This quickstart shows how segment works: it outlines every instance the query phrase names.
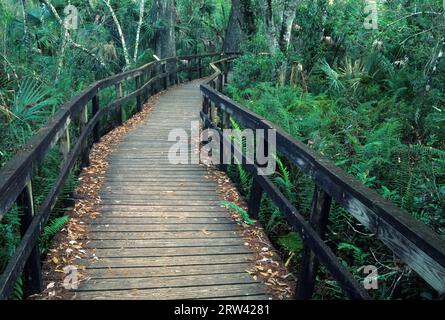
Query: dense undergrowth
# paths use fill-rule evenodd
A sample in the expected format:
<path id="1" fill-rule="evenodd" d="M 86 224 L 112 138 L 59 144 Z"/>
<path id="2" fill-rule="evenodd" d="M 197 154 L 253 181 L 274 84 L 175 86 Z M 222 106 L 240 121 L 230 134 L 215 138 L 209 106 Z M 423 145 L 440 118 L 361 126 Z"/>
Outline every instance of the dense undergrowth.
<path id="1" fill-rule="evenodd" d="M 291 50 L 286 83 L 278 83 L 276 72 L 284 56 L 267 53 L 266 41 L 260 34 L 244 47 L 244 53 L 234 64 L 234 70 L 227 91 L 235 100 L 279 126 L 318 153 L 328 158 L 358 180 L 402 208 L 441 236 L 445 238 L 445 123 L 444 82 L 439 80 L 445 70 L 443 61 L 434 61 L 441 44 L 433 35 L 438 30 L 431 30 L 428 36 L 421 32 L 428 25 L 439 23 L 435 18 L 423 16 L 395 19 L 396 14 L 403 15 L 407 9 L 388 3 L 380 15 L 380 21 L 395 21 L 396 25 L 381 32 L 371 32 L 356 26 L 361 14 L 358 4 L 343 1 L 335 7 L 326 7 L 328 20 L 324 22 L 325 31 L 321 30 L 320 9 L 316 1 L 297 12 L 297 22 L 300 28 L 299 41 Z M 358 223 L 347 211 L 334 203 L 330 214 L 328 244 L 359 281 L 365 277 L 359 268 L 368 265 L 377 265 L 379 273 L 379 289 L 371 292 L 374 297 L 381 299 L 437 298 L 437 294 L 378 240 Z M 303 247 L 298 236 L 290 230 L 283 216 L 265 196 L 262 203 L 260 220 L 271 238 L 286 258 L 291 257 L 291 270 L 297 275 Z M 308 217 L 314 188 L 313 182 L 288 163 L 279 162 L 274 181 L 302 214 Z M 316 298 L 339 298 L 344 296 L 323 268 L 318 276 Z M 248 194 L 250 179 L 238 166 L 232 166 L 229 171 L 244 195 Z M 320 41 L 318 32 L 330 35 L 331 43 Z"/>

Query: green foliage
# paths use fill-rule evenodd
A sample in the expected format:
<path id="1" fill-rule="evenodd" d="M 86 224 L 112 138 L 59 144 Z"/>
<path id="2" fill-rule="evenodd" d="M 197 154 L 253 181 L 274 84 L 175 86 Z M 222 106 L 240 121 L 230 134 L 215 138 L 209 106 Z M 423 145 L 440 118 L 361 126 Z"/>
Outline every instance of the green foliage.
<path id="1" fill-rule="evenodd" d="M 246 211 L 234 203 L 227 201 L 226 202 L 225 200 L 220 202 L 221 204 L 229 209 L 234 211 L 238 213 L 242 217 L 244 222 L 248 224 L 252 224 L 252 226 L 255 222 L 255 221 L 251 219 Z"/>
<path id="2" fill-rule="evenodd" d="M 287 59 L 295 66 L 292 82 L 288 73 L 286 85 L 278 85 L 274 75 L 275 57 L 262 54 L 267 51 L 261 34 L 252 38 L 244 48 L 244 55 L 235 63 L 232 82 L 227 91 L 237 101 L 280 127 L 318 153 L 330 159 L 361 182 L 404 209 L 435 232 L 445 237 L 445 154 L 445 83 L 439 80 L 445 75 L 444 60 L 439 53 L 445 49 L 442 44 L 444 23 L 442 4 L 437 1 L 393 1 L 379 4 L 379 30 L 368 30 L 363 27 L 363 1 L 335 1 L 330 4 L 325 0 L 301 1 L 295 20 L 296 28 Z M 379 242 L 344 209 L 334 202 L 331 209 L 328 240 L 330 246 L 353 273 L 361 266 L 380 262 L 395 269 L 385 269 L 380 272 L 381 288 L 373 295 L 378 298 L 415 297 L 432 298 L 436 296 L 415 275 L 403 273 L 390 251 Z M 278 171 L 273 177 L 273 181 L 301 213 L 307 216 L 311 205 L 314 184 L 291 166 L 277 159 Z M 263 197 L 260 215 L 260 220 L 273 240 L 290 233 L 283 217 L 267 197 Z M 339 288 L 330 285 L 328 297 L 343 297 Z"/>
<path id="3" fill-rule="evenodd" d="M 303 248 L 303 242 L 300 236 L 295 232 L 291 232 L 280 236 L 277 241 L 278 244 L 287 250 L 287 251 L 296 253 L 300 252 Z"/>
<path id="4" fill-rule="evenodd" d="M 23 276 L 21 277 L 19 277 L 14 287 L 13 293 L 11 299 L 14 300 L 23 300 L 24 298 L 24 285 Z"/>
<path id="5" fill-rule="evenodd" d="M 61 217 L 55 218 L 46 225 L 40 237 L 40 249 L 43 255 L 44 254 L 45 254 L 49 247 L 50 243 L 50 242 L 55 235 L 62 229 L 64 225 L 68 222 L 69 218 L 68 216 L 63 216 Z"/>

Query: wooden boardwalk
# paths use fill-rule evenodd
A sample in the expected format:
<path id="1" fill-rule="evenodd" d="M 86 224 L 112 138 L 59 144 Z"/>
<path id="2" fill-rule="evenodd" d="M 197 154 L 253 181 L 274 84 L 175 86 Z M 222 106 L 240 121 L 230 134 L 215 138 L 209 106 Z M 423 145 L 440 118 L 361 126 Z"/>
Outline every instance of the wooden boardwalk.
<path id="1" fill-rule="evenodd" d="M 105 178 L 102 190 L 101 214 L 90 227 L 90 247 L 94 249 L 98 260 L 89 260 L 86 264 L 88 276 L 92 279 L 82 283 L 76 293 L 76 299 L 267 299 L 266 286 L 254 280 L 245 270 L 252 265 L 252 254 L 239 235 L 238 226 L 230 217 L 228 211 L 220 206 L 216 182 L 208 179 L 206 169 L 199 165 L 171 165 L 168 160 L 168 151 L 174 142 L 168 142 L 168 134 L 172 128 L 182 128 L 189 132 L 191 121 L 198 121 L 202 102 L 197 81 L 170 90 L 162 96 L 146 122 L 128 134 L 110 157 L 110 166 Z"/>

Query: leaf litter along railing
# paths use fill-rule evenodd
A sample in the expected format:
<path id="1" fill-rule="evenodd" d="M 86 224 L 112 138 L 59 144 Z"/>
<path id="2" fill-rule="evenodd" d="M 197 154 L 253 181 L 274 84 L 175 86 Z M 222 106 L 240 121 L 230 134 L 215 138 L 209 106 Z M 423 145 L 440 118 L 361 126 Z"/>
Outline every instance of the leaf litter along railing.
<path id="1" fill-rule="evenodd" d="M 118 74 L 92 84 L 80 94 L 64 105 L 30 140 L 15 157 L 0 170 L 0 222 L 12 206 L 16 203 L 21 212 L 21 224 L 22 236 L 21 240 L 0 277 L 0 300 L 9 298 L 19 277 L 24 273 L 24 284 L 27 295 L 41 292 L 42 288 L 38 239 L 63 189 L 64 184 L 76 163 L 80 160 L 80 167 L 85 167 L 89 165 L 90 140 L 97 142 L 103 134 L 100 125 L 100 119 L 111 112 L 115 119 L 113 125 L 123 123 L 122 112 L 124 104 L 136 99 L 136 112 L 141 111 L 144 104 L 150 96 L 180 82 L 180 72 L 186 72 L 188 81 L 205 76 L 209 64 L 204 62 L 222 54 L 210 54 L 175 57 L 152 62 L 136 69 Z M 58 176 L 46 198 L 39 207 L 35 208 L 32 184 L 32 178 L 36 170 L 43 162 L 49 151 L 58 144 L 64 160 Z M 101 108 L 99 98 L 100 91 L 114 87 L 116 99 L 106 106 Z M 128 80 L 134 80 L 134 91 L 124 96 L 122 83 Z M 75 125 L 79 132 L 77 141 L 70 141 L 70 126 Z M 88 120 L 88 104 L 91 100 L 92 117 Z"/>
<path id="2" fill-rule="evenodd" d="M 236 103 L 222 93 L 224 86 L 227 82 L 229 65 L 237 56 L 232 56 L 210 63 L 214 73 L 201 87 L 203 98 L 203 105 L 201 116 L 205 128 L 211 128 L 219 131 L 220 145 L 230 145 L 235 154 L 241 155 L 242 164 L 253 177 L 248 204 L 248 213 L 256 219 L 258 215 L 262 196 L 265 192 L 286 217 L 289 224 L 299 233 L 305 244 L 300 272 L 296 288 L 296 299 L 310 299 L 313 294 L 316 274 L 320 262 L 329 271 L 348 297 L 352 299 L 371 299 L 370 295 L 343 265 L 324 241 L 331 203 L 335 201 L 344 208 L 426 281 L 430 285 L 441 294 L 445 294 L 445 241 L 431 230 L 413 218 L 405 211 L 399 208 L 353 178 L 342 170 L 263 118 Z M 314 181 L 315 185 L 309 222 L 308 223 L 293 205 L 280 191 L 267 176 L 257 174 L 260 168 L 255 164 L 248 164 L 246 158 L 229 137 L 223 136 L 223 129 L 230 128 L 230 116 L 245 128 L 270 130 L 276 130 L 276 150 L 293 165 Z M 228 168 L 223 163 L 223 152 L 220 152 L 221 170 Z M 263 142 L 267 146 L 267 133 Z"/>

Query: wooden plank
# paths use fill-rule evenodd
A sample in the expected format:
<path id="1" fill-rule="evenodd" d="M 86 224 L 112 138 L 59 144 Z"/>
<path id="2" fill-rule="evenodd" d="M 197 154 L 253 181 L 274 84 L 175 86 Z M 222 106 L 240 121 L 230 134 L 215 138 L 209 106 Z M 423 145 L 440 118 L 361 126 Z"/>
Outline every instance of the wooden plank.
<path id="1" fill-rule="evenodd" d="M 192 198 L 193 198 L 193 195 L 162 195 L 158 196 L 150 194 L 144 195 L 145 194 L 133 195 L 129 194 L 125 192 L 120 193 L 114 192 L 110 192 L 102 194 L 101 199 L 104 204 L 116 201 L 121 201 L 115 203 L 139 203 L 141 202 L 147 204 L 154 202 L 157 204 L 167 201 L 171 203 L 180 203 L 184 204 Z M 210 202 L 218 204 L 222 201 L 215 195 L 209 195 L 205 197 L 200 197 L 203 201 Z M 195 194 L 194 197 L 199 198 L 199 195 Z"/>
<path id="2" fill-rule="evenodd" d="M 94 252 L 99 259 L 104 258 L 110 258 L 143 257 L 163 257 L 167 256 L 171 257 L 180 256 L 189 256 L 212 255 L 242 254 L 251 254 L 251 250 L 247 246 L 241 245 L 236 246 L 231 244 L 230 246 L 208 247 L 203 246 L 201 247 L 180 248 L 180 250 L 177 248 L 137 248 L 115 249 L 96 249 Z"/>
<path id="3" fill-rule="evenodd" d="M 111 205 L 115 204 L 120 205 L 130 205 L 135 206 L 139 205 L 150 206 L 169 205 L 192 206 L 216 206 L 220 205 L 220 200 L 183 200 L 171 198 L 169 199 L 152 200 L 146 199 L 125 199 L 121 200 L 113 199 L 103 199 L 102 201 L 103 205 Z"/>
<path id="4" fill-rule="evenodd" d="M 193 256 L 177 256 L 173 259 L 170 257 L 132 257 L 104 258 L 92 261 L 88 265 L 89 269 L 100 268 L 126 268 L 135 267 L 133 268 L 152 267 L 177 266 L 198 265 L 206 265 L 230 263 L 241 263 L 248 262 L 253 260 L 253 256 L 244 254 L 227 254 L 225 255 L 215 255 Z"/>
<path id="5" fill-rule="evenodd" d="M 200 239 L 188 239 L 150 240 L 149 239 L 143 240 L 93 240 L 88 243 L 91 248 L 103 249 L 108 248 L 144 248 L 148 247 L 155 248 L 175 248 L 190 247 L 213 246 L 242 245 L 244 245 L 244 241 L 237 237 L 238 238 L 222 238 Z"/>
<path id="6" fill-rule="evenodd" d="M 217 185 L 215 182 L 209 182 L 190 182 L 186 184 L 184 183 L 177 184 L 171 183 L 139 183 L 138 186 L 143 186 L 145 190 L 149 191 L 154 190 L 164 191 L 165 190 L 209 190 L 209 192 L 216 189 Z M 131 188 L 131 190 L 137 190 L 134 187 L 134 183 L 127 182 L 115 183 L 111 183 L 109 180 L 104 183 L 105 188 L 119 188 L 126 189 Z"/>
<path id="7" fill-rule="evenodd" d="M 179 232 L 184 231 L 200 231 L 204 230 L 213 231 L 235 231 L 239 229 L 237 224 L 232 223 L 222 224 L 182 224 L 176 223 L 178 224 L 159 224 L 155 225 L 151 224 L 94 224 L 88 227 L 89 231 L 116 232 L 158 232 L 175 231 Z"/>
<path id="8" fill-rule="evenodd" d="M 123 210 L 119 211 L 102 210 L 98 217 L 111 218 L 135 218 L 148 217 L 152 219 L 163 219 L 168 220 L 180 218 L 185 218 L 192 219 L 197 221 L 203 218 L 227 218 L 227 210 L 223 208 L 219 211 L 193 211 L 189 212 L 183 211 L 143 211 L 141 210 L 136 212 Z"/>
<path id="9" fill-rule="evenodd" d="M 257 283 L 247 272 L 240 273 L 219 274 L 217 278 L 213 275 L 180 275 L 172 277 L 158 277 L 142 278 L 138 277 L 132 278 L 102 279 L 93 279 L 83 282 L 76 291 L 78 292 L 91 291 L 133 290 L 134 289 L 142 290 L 166 288 L 191 287 L 208 286 L 215 286 L 231 284 L 246 284 Z"/>
<path id="10" fill-rule="evenodd" d="M 178 239 L 185 239 L 228 238 L 234 238 L 238 237 L 238 233 L 235 231 L 222 231 L 218 230 L 214 231 L 210 231 L 206 229 L 203 229 L 198 231 L 177 231 L 147 232 L 141 231 L 137 232 L 127 231 L 113 231 L 109 232 L 103 231 L 96 231 L 90 232 L 88 240 L 133 240 L 156 239 L 160 240 L 163 239 L 167 240 Z"/>
<path id="11" fill-rule="evenodd" d="M 174 288 L 139 290 L 130 290 L 100 291 L 76 292 L 76 298 L 80 300 L 121 300 L 134 299 L 149 300 L 182 299 L 186 300 L 193 299 L 205 299 L 227 297 L 239 297 L 263 295 L 267 293 L 264 285 L 254 284 L 230 284 L 228 285 L 206 286 L 196 287 Z"/>
<path id="12" fill-rule="evenodd" d="M 232 224 L 235 222 L 233 220 L 227 217 L 220 217 L 198 218 L 177 217 L 173 218 L 167 218 L 137 217 L 127 218 L 119 216 L 120 217 L 110 217 L 102 215 L 91 223 L 92 225 L 101 224 L 138 224 L 163 225 L 178 224 L 181 228 L 183 224 L 202 225 L 223 224 Z"/>
<path id="13" fill-rule="evenodd" d="M 181 212 L 185 211 L 190 212 L 213 212 L 214 210 L 219 211 L 223 211 L 227 212 L 227 209 L 225 209 L 221 206 L 199 205 L 192 206 L 174 205 L 130 205 L 109 204 L 105 205 L 101 205 L 101 211 L 119 211 L 152 212 L 162 212 L 166 211 L 175 212 Z"/>
<path id="14" fill-rule="evenodd" d="M 151 277 L 174 276 L 187 274 L 188 275 L 218 275 L 222 273 L 233 273 L 242 272 L 251 267 L 251 263 L 233 263 L 217 265 L 210 265 L 208 266 L 204 265 L 182 266 L 166 266 L 161 268 L 157 267 L 133 268 L 123 268 L 103 269 L 86 269 L 88 276 L 94 279 L 121 278 L 146 277 L 146 278 Z"/>
<path id="15" fill-rule="evenodd" d="M 123 189 L 119 190 L 116 188 L 107 188 L 106 190 L 100 193 L 102 199 L 109 197 L 117 198 L 122 197 L 137 197 L 149 199 L 161 199 L 166 196 L 170 198 L 179 199 L 189 199 L 194 196 L 194 197 L 198 197 L 215 200 L 220 200 L 216 195 L 216 190 L 210 193 L 205 193 L 201 190 L 187 190 L 183 191 L 181 190 L 177 191 L 169 190 L 161 191 L 149 190 L 145 190 L 145 188 L 139 190 L 129 189 Z"/>

